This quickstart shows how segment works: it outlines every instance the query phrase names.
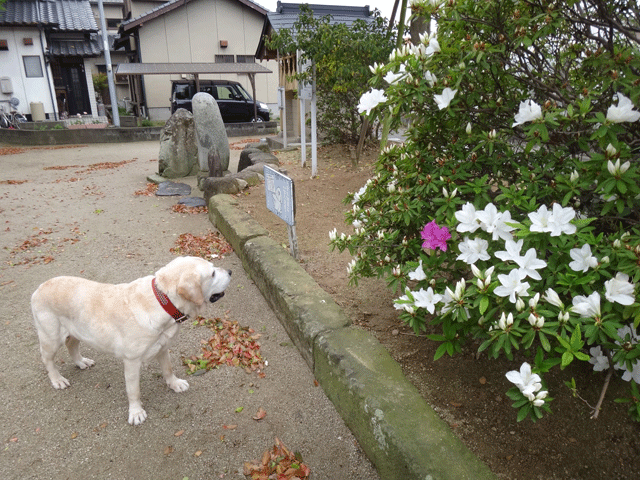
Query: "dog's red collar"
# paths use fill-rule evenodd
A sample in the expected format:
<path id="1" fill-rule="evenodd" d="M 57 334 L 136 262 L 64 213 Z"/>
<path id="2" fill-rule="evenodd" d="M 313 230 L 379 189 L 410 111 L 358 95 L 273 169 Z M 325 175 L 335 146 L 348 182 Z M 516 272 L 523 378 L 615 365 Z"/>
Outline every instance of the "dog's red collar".
<path id="1" fill-rule="evenodd" d="M 178 323 L 182 322 L 188 318 L 188 316 L 179 311 L 166 295 L 158 290 L 155 277 L 152 277 L 152 288 L 155 296 L 158 301 L 165 311 Z"/>

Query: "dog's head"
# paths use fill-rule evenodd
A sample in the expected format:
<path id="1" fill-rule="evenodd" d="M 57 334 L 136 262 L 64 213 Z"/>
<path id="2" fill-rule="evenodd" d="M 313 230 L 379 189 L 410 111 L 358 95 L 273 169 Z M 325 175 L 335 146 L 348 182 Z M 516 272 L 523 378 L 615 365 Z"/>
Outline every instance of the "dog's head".
<path id="1" fill-rule="evenodd" d="M 222 268 L 216 267 L 210 262 L 198 257 L 178 257 L 156 272 L 156 280 L 160 289 L 167 294 L 177 308 L 187 315 L 194 315 L 200 312 L 207 302 L 213 303 L 224 296 L 224 292 L 230 282 L 231 271 Z"/>

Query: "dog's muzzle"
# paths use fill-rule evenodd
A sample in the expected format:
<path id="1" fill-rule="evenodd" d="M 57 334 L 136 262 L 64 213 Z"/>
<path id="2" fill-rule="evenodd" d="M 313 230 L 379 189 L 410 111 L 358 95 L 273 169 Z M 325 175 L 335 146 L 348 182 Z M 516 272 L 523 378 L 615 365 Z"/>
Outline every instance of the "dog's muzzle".
<path id="1" fill-rule="evenodd" d="M 213 294 L 210 298 L 210 302 L 213 303 L 214 303 L 220 299 L 224 296 L 224 292 L 220 292 L 222 293 L 217 293 Z"/>

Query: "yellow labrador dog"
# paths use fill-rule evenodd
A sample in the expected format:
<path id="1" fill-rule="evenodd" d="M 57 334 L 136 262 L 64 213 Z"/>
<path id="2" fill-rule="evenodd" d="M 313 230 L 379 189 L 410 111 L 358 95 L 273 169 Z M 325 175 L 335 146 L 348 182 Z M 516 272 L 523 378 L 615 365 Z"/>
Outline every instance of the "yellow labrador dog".
<path id="1" fill-rule="evenodd" d="M 163 376 L 169 388 L 177 392 L 186 391 L 189 386 L 187 381 L 177 378 L 172 370 L 169 354 L 170 341 L 177 335 L 180 322 L 199 313 L 207 303 L 219 300 L 230 282 L 231 271 L 215 267 L 208 261 L 195 257 L 178 257 L 156 272 L 155 276 L 144 277 L 127 284 L 102 284 L 76 277 L 61 276 L 46 281 L 32 294 L 31 305 L 38 334 L 42 359 L 54 388 L 63 389 L 70 385 L 55 366 L 53 358 L 64 342 L 75 364 L 82 369 L 92 366 L 94 361 L 79 354 L 79 343 L 83 341 L 95 348 L 123 359 L 126 388 L 129 404 L 128 422 L 135 426 L 145 421 L 147 415 L 141 404 L 139 382 L 141 364 L 154 358 L 159 361 Z"/>

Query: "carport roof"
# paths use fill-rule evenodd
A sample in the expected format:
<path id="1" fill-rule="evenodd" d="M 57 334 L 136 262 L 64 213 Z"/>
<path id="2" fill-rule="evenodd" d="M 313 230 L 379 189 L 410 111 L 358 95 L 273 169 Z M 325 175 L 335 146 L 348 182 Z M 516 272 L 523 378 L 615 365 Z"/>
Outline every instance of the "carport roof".
<path id="1" fill-rule="evenodd" d="M 116 72 L 119 75 L 140 75 L 163 74 L 194 74 L 198 75 L 205 74 L 246 74 L 271 73 L 272 71 L 262 65 L 255 63 L 119 63 Z"/>

